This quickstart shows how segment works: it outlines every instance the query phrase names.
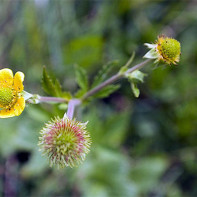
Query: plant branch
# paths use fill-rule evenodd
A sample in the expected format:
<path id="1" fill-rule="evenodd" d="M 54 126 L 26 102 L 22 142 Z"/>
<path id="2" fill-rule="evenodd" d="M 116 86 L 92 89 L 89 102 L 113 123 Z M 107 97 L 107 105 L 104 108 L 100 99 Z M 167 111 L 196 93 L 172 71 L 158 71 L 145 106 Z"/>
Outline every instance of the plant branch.
<path id="1" fill-rule="evenodd" d="M 140 69 L 145 66 L 149 61 L 150 63 L 150 59 L 148 60 L 146 60 L 136 65 L 122 73 L 119 72 L 108 79 L 91 90 L 86 93 L 81 99 L 71 99 L 68 104 L 68 108 L 67 113 L 65 113 L 64 117 L 69 117 L 67 118 L 72 119 L 74 114 L 74 111 L 76 106 L 81 104 L 81 102 L 85 100 L 89 97 L 101 90 L 101 89 L 114 82 L 120 79 L 125 77 L 127 74 L 131 73 L 136 70 Z M 48 97 L 36 95 L 33 95 L 35 96 L 27 100 L 28 104 L 29 103 L 35 104 L 43 102 L 51 103 L 65 103 L 68 101 L 63 98 L 55 97 Z M 132 60 L 131 59 L 133 58 L 130 58 L 128 62 L 124 65 L 129 66 Z"/>
<path id="2" fill-rule="evenodd" d="M 26 103 L 36 104 L 44 102 L 49 103 L 65 103 L 68 101 L 63 98 L 57 97 L 48 97 L 36 95 L 32 95 L 32 97 L 31 97 L 26 100 Z"/>
<path id="3" fill-rule="evenodd" d="M 50 97 L 40 96 L 39 98 L 39 102 L 49 102 L 60 103 L 64 103 L 67 101 L 63 98 L 57 97 Z"/>
<path id="4" fill-rule="evenodd" d="M 140 69 L 144 66 L 149 62 L 152 60 L 149 59 L 147 60 L 146 60 L 136 65 L 129 69 L 124 73 L 120 74 L 120 73 L 114 75 L 102 83 L 86 93 L 82 98 L 81 101 L 82 99 L 82 101 L 87 99 L 87 98 L 91 96 L 106 86 L 116 81 L 121 78 L 123 78 L 126 74 L 131 73 L 136 70 Z M 129 61 L 125 64 L 128 65 Z"/>
<path id="5" fill-rule="evenodd" d="M 119 72 L 108 79 L 91 90 L 86 93 L 81 99 L 72 99 L 68 102 L 68 106 L 67 113 L 65 113 L 64 118 L 66 118 L 66 117 L 72 120 L 73 119 L 74 111 L 76 106 L 81 104 L 82 101 L 86 100 L 86 99 L 102 89 L 103 88 L 112 83 L 120 79 L 125 77 L 127 74 L 131 73 L 136 70 L 140 69 L 147 64 L 150 60 L 146 60 L 142 62 L 125 71 L 126 72 Z M 26 100 L 26 102 L 34 104 L 37 104 L 42 102 L 51 103 L 65 103 L 68 101 L 63 98 L 57 97 L 48 97 L 36 95 L 32 95 L 34 96 Z M 132 56 L 125 65 L 126 67 L 129 66 L 132 61 L 133 57 L 134 56 Z"/>
<path id="6" fill-rule="evenodd" d="M 151 59 L 148 59 L 132 67 L 125 72 L 125 74 L 131 73 L 136 70 L 138 70 L 145 66 L 147 63 L 151 61 Z"/>

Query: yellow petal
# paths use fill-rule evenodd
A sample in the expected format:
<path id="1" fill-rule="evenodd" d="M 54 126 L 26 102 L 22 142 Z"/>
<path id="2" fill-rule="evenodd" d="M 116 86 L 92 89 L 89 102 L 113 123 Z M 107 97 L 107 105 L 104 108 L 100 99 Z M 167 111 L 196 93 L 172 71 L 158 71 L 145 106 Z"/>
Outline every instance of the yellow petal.
<path id="1" fill-rule="evenodd" d="M 13 74 L 12 70 L 11 70 L 7 68 L 3 69 L 1 69 L 0 72 L 0 82 L 2 83 L 6 83 L 8 85 L 12 85 L 13 83 Z"/>
<path id="2" fill-rule="evenodd" d="M 25 107 L 25 99 L 22 97 L 18 99 L 14 106 L 13 106 L 9 109 L 4 109 L 0 110 L 0 118 L 7 118 L 11 117 L 18 116 L 22 113 Z"/>
<path id="3" fill-rule="evenodd" d="M 24 74 L 21 72 L 17 72 L 14 77 L 14 86 L 15 90 L 17 90 L 19 92 L 23 91 L 24 87 L 23 84 L 24 78 Z"/>
<path id="4" fill-rule="evenodd" d="M 19 98 L 13 107 L 14 109 L 14 114 L 15 116 L 19 116 L 23 111 L 25 107 L 25 100 L 22 96 L 21 98 Z"/>
<path id="5" fill-rule="evenodd" d="M 0 110 L 0 118 L 7 118 L 15 116 L 14 112 L 14 108 L 10 108 L 12 109 L 4 109 Z"/>

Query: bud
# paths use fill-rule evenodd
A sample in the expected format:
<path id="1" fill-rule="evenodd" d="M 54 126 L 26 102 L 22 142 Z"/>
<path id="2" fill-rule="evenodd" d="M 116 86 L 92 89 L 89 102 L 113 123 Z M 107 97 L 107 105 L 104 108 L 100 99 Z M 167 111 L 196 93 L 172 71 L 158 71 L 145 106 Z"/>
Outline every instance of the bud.
<path id="1" fill-rule="evenodd" d="M 46 124 L 44 128 L 41 131 L 41 137 L 39 137 L 39 142 L 40 150 L 43 154 L 48 156 L 50 162 L 50 166 L 57 165 L 59 169 L 59 167 L 63 168 L 66 166 L 74 167 L 81 163 L 85 158 L 87 153 L 89 152 L 91 141 L 89 133 L 86 131 L 86 127 L 87 123 L 81 123 L 74 120 L 71 120 L 66 117 L 62 119 L 58 117 Z"/>
<path id="2" fill-rule="evenodd" d="M 145 54 L 144 58 L 155 59 L 156 59 L 156 63 L 158 61 L 162 61 L 168 64 L 175 64 L 178 62 L 179 62 L 181 51 L 181 47 L 180 43 L 176 40 L 172 38 L 167 37 L 163 35 L 162 35 L 158 37 L 158 39 L 155 44 L 151 44 L 145 43 L 146 46 L 151 49 L 148 53 Z"/>

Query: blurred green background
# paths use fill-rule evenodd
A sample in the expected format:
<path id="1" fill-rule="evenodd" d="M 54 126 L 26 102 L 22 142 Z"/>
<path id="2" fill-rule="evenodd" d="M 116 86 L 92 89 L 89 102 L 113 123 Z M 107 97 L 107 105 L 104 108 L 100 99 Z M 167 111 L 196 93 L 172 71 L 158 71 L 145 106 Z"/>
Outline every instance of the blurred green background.
<path id="1" fill-rule="evenodd" d="M 95 100 L 77 110 L 77 119 L 81 121 L 89 120 L 88 129 L 91 134 L 92 142 L 91 150 L 83 164 L 77 168 L 59 170 L 49 167 L 47 159 L 42 158 L 37 145 L 40 130 L 48 120 L 57 115 L 62 116 L 65 110 L 60 105 L 28 105 L 22 115 L 13 118 L 0 120 L 0 196 L 6 196 L 55 197 L 53 196 L 84 197 L 197 197 L 197 191 L 197 66 L 197 5 L 195 1 L 179 0 L 166 1 L 134 0 L 35 0 L 0 0 L 0 68 L 10 67 L 14 72 L 19 70 L 25 73 L 25 91 L 46 95 L 41 87 L 41 82 L 43 65 L 60 80 L 64 90 L 74 93 L 78 88 L 75 81 L 74 63 L 87 70 L 91 81 L 103 64 L 114 59 L 120 61 L 114 72 L 127 61 L 133 51 L 137 54 L 133 64 L 142 61 L 142 56 L 148 51 L 143 44 L 154 42 L 159 34 L 163 34 L 174 37 L 181 42 L 182 50 L 181 60 L 178 66 L 159 67 L 155 69 L 153 65 L 149 65 L 142 70 L 149 74 L 145 79 L 145 83 L 140 85 L 141 94 L 138 99 L 134 98 L 129 83 L 125 80 L 120 81 L 122 86 L 116 93 L 105 99 Z"/>

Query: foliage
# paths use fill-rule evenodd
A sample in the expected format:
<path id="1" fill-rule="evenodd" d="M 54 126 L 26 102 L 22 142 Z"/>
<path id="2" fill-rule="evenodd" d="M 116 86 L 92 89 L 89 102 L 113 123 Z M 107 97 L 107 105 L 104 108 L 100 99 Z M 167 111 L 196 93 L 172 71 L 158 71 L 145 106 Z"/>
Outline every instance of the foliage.
<path id="1" fill-rule="evenodd" d="M 58 79 L 52 79 L 52 78 L 48 73 L 45 66 L 44 68 L 43 66 L 42 86 L 43 88 L 46 93 L 53 96 L 58 97 L 62 97 L 66 99 L 66 100 L 70 100 L 72 97 L 72 96 L 70 92 L 66 92 L 62 91 L 62 89 L 60 83 Z"/>

